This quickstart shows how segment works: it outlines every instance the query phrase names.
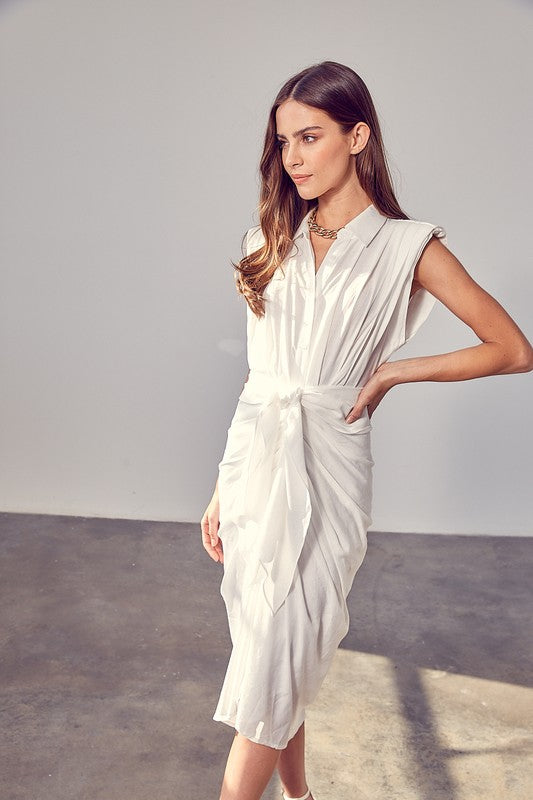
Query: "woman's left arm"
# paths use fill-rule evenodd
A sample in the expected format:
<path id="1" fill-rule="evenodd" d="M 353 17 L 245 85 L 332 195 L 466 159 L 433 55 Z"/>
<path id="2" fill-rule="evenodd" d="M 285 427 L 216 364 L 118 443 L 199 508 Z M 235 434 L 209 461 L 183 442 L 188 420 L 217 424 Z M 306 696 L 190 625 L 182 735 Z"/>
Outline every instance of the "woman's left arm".
<path id="1" fill-rule="evenodd" d="M 481 344 L 442 354 L 404 359 L 381 364 L 361 391 L 356 403 L 346 421 L 351 421 L 359 416 L 367 404 L 370 416 L 389 388 L 397 384 L 420 381 L 457 381 L 493 375 L 533 371 L 533 347 L 518 326 L 498 301 L 480 286 L 468 273 L 461 263 L 439 239 L 432 237 L 424 249 L 414 271 L 413 284 L 424 287 L 473 330 L 480 339 Z"/>

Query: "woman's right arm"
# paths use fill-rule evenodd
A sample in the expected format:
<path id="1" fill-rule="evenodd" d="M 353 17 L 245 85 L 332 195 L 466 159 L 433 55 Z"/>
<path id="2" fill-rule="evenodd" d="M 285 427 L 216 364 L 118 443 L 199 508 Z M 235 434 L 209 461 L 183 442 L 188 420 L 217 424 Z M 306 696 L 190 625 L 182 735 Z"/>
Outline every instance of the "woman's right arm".
<path id="1" fill-rule="evenodd" d="M 215 561 L 219 561 L 223 563 L 223 554 L 222 543 L 218 536 L 219 520 L 219 496 L 218 475 L 211 500 L 201 520 L 201 525 L 202 539 L 204 547 L 208 553 Z M 248 380 L 249 370 L 244 383 Z"/>

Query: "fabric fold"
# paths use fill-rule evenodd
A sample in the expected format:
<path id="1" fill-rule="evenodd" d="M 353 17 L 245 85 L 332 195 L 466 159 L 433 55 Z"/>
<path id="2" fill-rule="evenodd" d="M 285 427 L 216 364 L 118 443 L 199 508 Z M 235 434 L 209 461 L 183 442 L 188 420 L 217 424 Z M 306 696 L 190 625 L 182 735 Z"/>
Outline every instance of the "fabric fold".
<path id="1" fill-rule="evenodd" d="M 253 560 L 263 572 L 262 589 L 272 614 L 276 613 L 285 600 L 290 589 L 311 518 L 311 505 L 304 449 L 303 414 L 315 414 L 322 424 L 333 424 L 337 431 L 344 414 L 355 404 L 359 387 L 343 386 L 303 386 L 282 381 L 266 373 L 252 369 L 239 399 L 240 403 L 258 405 L 253 433 L 244 469 L 244 489 L 236 522 L 242 537 L 241 548 L 248 561 Z M 370 429 L 366 412 L 360 419 L 352 423 L 346 423 L 346 434 L 351 434 L 354 429 Z"/>

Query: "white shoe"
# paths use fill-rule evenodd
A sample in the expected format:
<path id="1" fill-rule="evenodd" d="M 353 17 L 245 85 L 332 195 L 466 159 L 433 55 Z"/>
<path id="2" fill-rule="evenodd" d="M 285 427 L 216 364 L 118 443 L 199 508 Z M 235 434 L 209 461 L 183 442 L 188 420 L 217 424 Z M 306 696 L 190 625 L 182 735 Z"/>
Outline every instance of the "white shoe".
<path id="1" fill-rule="evenodd" d="M 309 800 L 311 793 L 309 788 L 305 795 L 299 798 L 291 798 L 285 794 L 285 793 L 282 789 L 282 794 L 283 800 Z"/>

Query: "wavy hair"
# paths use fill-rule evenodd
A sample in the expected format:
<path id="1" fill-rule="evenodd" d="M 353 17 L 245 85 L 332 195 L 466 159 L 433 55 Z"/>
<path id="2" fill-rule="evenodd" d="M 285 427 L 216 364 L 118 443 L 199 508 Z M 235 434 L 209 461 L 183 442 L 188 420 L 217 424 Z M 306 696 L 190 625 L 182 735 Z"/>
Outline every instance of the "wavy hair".
<path id="1" fill-rule="evenodd" d="M 355 157 L 355 168 L 361 186 L 376 207 L 383 215 L 398 219 L 409 219 L 400 207 L 394 193 L 376 110 L 366 85 L 359 75 L 348 66 L 332 61 L 324 61 L 306 68 L 287 80 L 278 92 L 269 114 L 260 164 L 261 181 L 259 211 L 259 222 L 265 242 L 262 246 L 244 257 L 237 263 L 231 262 L 237 273 L 235 279 L 238 292 L 242 294 L 253 312 L 259 317 L 264 316 L 265 300 L 262 291 L 293 246 L 293 236 L 306 213 L 317 204 L 317 200 L 309 201 L 301 198 L 292 180 L 283 166 L 281 152 L 276 135 L 276 111 L 283 102 L 290 99 L 321 109 L 338 123 L 343 133 L 347 133 L 359 122 L 365 122 L 371 130 L 366 146 Z"/>

